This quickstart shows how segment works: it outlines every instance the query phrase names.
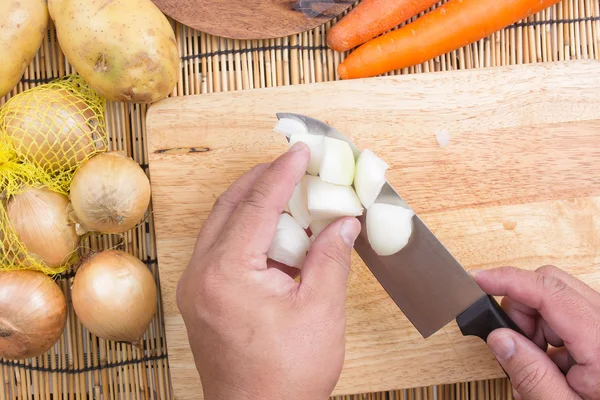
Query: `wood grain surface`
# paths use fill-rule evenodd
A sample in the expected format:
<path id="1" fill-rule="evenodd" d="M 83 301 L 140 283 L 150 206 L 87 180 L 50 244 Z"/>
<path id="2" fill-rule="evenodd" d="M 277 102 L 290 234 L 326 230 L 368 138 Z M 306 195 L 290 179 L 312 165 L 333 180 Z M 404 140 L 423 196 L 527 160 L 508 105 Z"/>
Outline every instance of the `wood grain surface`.
<path id="1" fill-rule="evenodd" d="M 336 17 L 352 5 L 355 0 L 200 0 L 152 0 L 165 14 L 186 25 L 204 32 L 228 38 L 241 39 L 266 39 L 277 38 L 307 31 L 316 27 Z"/>
<path id="2" fill-rule="evenodd" d="M 171 370 L 176 399 L 201 399 L 201 388 L 183 323 L 175 303 L 175 286 L 192 253 L 197 233 L 216 199 L 233 181 L 257 163 L 271 161 L 288 147 L 283 137 L 272 132 L 277 112 L 297 112 L 326 121 L 351 137 L 359 148 L 370 148 L 390 163 L 389 180 L 466 269 L 509 265 L 530 269 L 546 264 L 555 264 L 600 290 L 600 147 L 597 140 L 600 135 L 600 62 L 582 61 L 348 81 L 167 99 L 151 107 L 148 116 L 149 151 L 158 252 Z M 361 393 L 499 377 L 504 376 L 484 343 L 474 338 L 463 338 L 454 322 L 425 341 L 398 309 L 355 253 L 347 298 L 347 359 L 335 394 Z M 435 132 L 445 128 L 450 134 L 450 144 L 442 149 L 436 141 Z"/>

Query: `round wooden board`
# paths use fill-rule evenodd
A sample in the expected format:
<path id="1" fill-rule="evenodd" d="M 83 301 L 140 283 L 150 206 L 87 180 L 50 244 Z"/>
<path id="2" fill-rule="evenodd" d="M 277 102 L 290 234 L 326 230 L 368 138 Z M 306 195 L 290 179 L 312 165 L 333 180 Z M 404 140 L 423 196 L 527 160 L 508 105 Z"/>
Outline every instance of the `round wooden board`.
<path id="1" fill-rule="evenodd" d="M 167 15 L 181 23 L 207 33 L 233 39 L 268 39 L 281 37 L 299 33 L 312 29 L 336 17 L 352 5 L 356 0 L 152 0 L 156 5 Z"/>

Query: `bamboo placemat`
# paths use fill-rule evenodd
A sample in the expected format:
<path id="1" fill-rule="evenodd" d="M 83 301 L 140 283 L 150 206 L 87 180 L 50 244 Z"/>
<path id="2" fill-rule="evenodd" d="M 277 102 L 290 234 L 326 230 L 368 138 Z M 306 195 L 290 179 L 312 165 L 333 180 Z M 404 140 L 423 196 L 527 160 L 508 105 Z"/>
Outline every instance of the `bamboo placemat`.
<path id="1" fill-rule="evenodd" d="M 23 362 L 0 360 L 0 400 L 17 399 L 173 399 L 169 375 L 166 341 L 160 304 L 159 310 L 146 336 L 142 350 L 95 338 L 81 326 L 70 306 L 67 330 L 57 344 L 47 355 Z M 182 61 L 179 83 L 171 95 L 179 96 L 338 80 L 336 69 L 345 56 L 329 50 L 326 45 L 326 34 L 333 21 L 312 31 L 284 38 L 269 40 L 238 41 L 211 36 L 174 23 Z M 418 66 L 393 73 L 417 73 L 586 58 L 600 59 L 600 0 L 565 0 L 555 6 L 476 43 Z M 511 387 L 507 380 L 495 380 L 389 392 L 339 397 L 338 400 L 378 399 L 427 400 L 435 399 L 454 400 L 478 399 L 485 400 L 512 400 Z M 147 170 L 146 130 L 145 126 L 146 106 L 117 103 L 109 103 L 107 113 L 111 148 L 125 151 Z M 159 282 L 152 215 L 151 211 L 146 222 L 123 236 L 105 235 L 90 238 L 83 244 L 93 250 L 120 248 L 135 255 L 145 262 Z M 0 105 L 13 95 L 74 71 L 60 51 L 52 25 L 40 51 L 13 92 L 0 100 Z M 60 277 L 59 282 L 69 299 L 69 289 L 72 272 Z"/>

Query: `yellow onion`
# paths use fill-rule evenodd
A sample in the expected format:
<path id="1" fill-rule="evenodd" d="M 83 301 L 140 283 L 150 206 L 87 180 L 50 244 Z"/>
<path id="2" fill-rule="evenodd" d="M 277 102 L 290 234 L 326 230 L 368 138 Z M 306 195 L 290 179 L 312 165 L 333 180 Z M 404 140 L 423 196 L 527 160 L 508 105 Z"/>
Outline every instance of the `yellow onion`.
<path id="1" fill-rule="evenodd" d="M 29 187 L 23 192 L 12 197 L 8 202 L 7 213 L 10 225 L 21 243 L 27 251 L 29 256 L 51 268 L 57 268 L 66 263 L 77 248 L 79 238 L 76 232 L 74 224 L 70 221 L 68 210 L 69 201 L 66 196 L 52 191 L 46 188 L 37 188 Z"/>
<path id="2" fill-rule="evenodd" d="M 87 231 L 94 231 L 104 233 L 122 233 L 133 228 L 142 221 L 149 205 L 151 192 L 149 180 L 143 170 L 135 161 L 119 152 L 110 152 L 95 156 L 82 165 L 74 176 L 70 190 L 70 197 L 74 214 L 74 220 L 81 225 L 80 233 Z"/>
<path id="3" fill-rule="evenodd" d="M 79 269 L 73 281 L 72 292 L 72 300 L 75 312 L 83 325 L 92 333 L 102 339 L 138 345 L 149 326 L 157 309 L 157 289 L 153 276 L 145 264 L 135 257 L 122 251 L 114 250 L 109 250 L 92 255 Z"/>
<path id="4" fill-rule="evenodd" d="M 65 297 L 58 285 L 47 276 L 40 272 L 22 270 L 17 271 L 0 271 L 0 358 L 19 360 L 39 356 L 51 348 L 59 339 L 65 327 L 67 315 L 67 305 Z"/>
<path id="5" fill-rule="evenodd" d="M 107 150 L 103 131 L 97 114 L 83 99 L 67 90 L 63 89 L 47 89 L 43 90 L 36 90 L 24 92 L 14 97 L 4 106 L 2 122 L 2 127 L 12 142 L 17 152 L 30 161 L 52 173 L 70 170 L 96 152 Z"/>

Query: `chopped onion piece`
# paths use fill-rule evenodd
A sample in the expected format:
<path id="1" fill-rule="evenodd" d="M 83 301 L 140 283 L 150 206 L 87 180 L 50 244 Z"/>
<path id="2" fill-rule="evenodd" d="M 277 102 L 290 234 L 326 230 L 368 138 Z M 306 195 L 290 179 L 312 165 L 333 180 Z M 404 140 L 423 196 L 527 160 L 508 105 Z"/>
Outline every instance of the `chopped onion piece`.
<path id="1" fill-rule="evenodd" d="M 329 225 L 337 220 L 336 218 L 332 218 L 334 219 L 329 219 L 313 220 L 310 224 L 310 229 L 315 238 L 316 237 Z"/>
<path id="2" fill-rule="evenodd" d="M 325 137 L 321 135 L 318 135 L 306 133 L 295 133 L 290 138 L 290 145 L 294 145 L 298 141 L 305 143 L 309 148 L 311 153 L 309 163 L 307 168 L 307 172 L 311 175 L 318 176 L 320 170 L 323 158 L 324 142 Z"/>
<path id="3" fill-rule="evenodd" d="M 364 207 L 368 209 L 375 201 L 379 195 L 383 186 L 386 182 L 385 175 L 390 166 L 370 150 L 366 149 L 360 155 L 356 164 L 356 171 L 354 181 L 354 187 L 359 198 Z"/>
<path id="4" fill-rule="evenodd" d="M 286 118 L 281 118 L 274 127 L 274 131 L 279 133 L 289 138 L 294 134 L 307 134 L 308 130 L 306 126 L 301 122 L 294 119 Z"/>
<path id="5" fill-rule="evenodd" d="M 376 253 L 380 256 L 388 256 L 396 253 L 406 246 L 412 233 L 412 218 L 415 214 L 412 210 L 399 206 L 379 203 L 375 203 L 368 209 L 366 217 L 366 224 L 368 239 L 371 246 Z"/>
<path id="6" fill-rule="evenodd" d="M 436 134 L 436 139 L 441 147 L 443 148 L 449 145 L 450 139 L 450 134 L 448 130 L 444 128 L 437 131 L 436 130 L 435 136 Z"/>
<path id="7" fill-rule="evenodd" d="M 323 158 L 320 168 L 319 175 L 323 181 L 339 185 L 352 185 L 354 179 L 355 167 L 355 161 L 354 154 L 351 147 L 347 142 L 329 137 L 324 137 Z"/>
<path id="8" fill-rule="evenodd" d="M 336 185 L 331 183 L 325 182 L 318 177 L 306 176 L 307 202 L 308 208 L 311 215 L 314 220 L 323 219 L 332 219 L 347 216 L 358 216 L 362 214 L 363 208 L 355 192 L 351 186 Z"/>
<path id="9" fill-rule="evenodd" d="M 276 232 L 270 247 L 267 253 L 267 257 L 273 260 L 291 267 L 300 267 L 304 260 L 307 252 L 310 246 L 311 242 L 304 230 L 292 216 L 284 213 L 280 215 Z"/>
<path id="10" fill-rule="evenodd" d="M 311 222 L 312 218 L 310 213 L 307 207 L 306 180 L 306 175 L 297 185 L 292 195 L 288 204 L 289 209 L 291 214 L 296 220 L 304 229 L 308 228 Z"/>

